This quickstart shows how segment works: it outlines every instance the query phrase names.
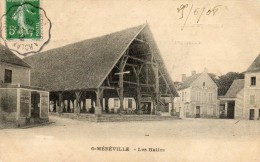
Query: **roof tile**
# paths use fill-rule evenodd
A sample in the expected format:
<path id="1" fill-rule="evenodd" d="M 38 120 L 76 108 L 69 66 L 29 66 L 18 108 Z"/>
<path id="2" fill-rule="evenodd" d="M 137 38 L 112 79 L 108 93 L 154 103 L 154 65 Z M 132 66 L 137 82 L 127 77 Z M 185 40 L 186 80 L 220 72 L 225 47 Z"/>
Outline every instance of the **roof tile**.
<path id="1" fill-rule="evenodd" d="M 253 62 L 245 72 L 247 73 L 260 72 L 260 53 Z"/>
<path id="2" fill-rule="evenodd" d="M 83 41 L 47 51 L 24 58 L 25 61 L 30 64 L 33 68 L 31 72 L 31 85 L 44 87 L 50 91 L 77 90 L 81 89 L 98 88 L 98 87 L 106 76 L 118 61 L 134 38 L 144 29 L 150 33 L 149 26 L 145 24 L 99 37 Z M 162 73 L 167 74 L 166 77 L 169 83 L 172 83 L 171 88 L 174 95 L 178 95 L 173 85 L 173 83 L 164 65 L 156 44 L 153 40 L 152 34 L 149 34 L 149 43 L 157 61 L 159 62 Z"/>
<path id="3" fill-rule="evenodd" d="M 226 94 L 225 97 L 231 98 L 235 98 L 240 91 L 244 88 L 244 79 L 238 79 L 234 80 L 232 84 Z"/>
<path id="4" fill-rule="evenodd" d="M 24 67 L 31 68 L 29 65 L 20 58 L 17 56 L 6 47 L 0 44 L 0 62 L 2 62 L 6 63 L 20 66 Z"/>

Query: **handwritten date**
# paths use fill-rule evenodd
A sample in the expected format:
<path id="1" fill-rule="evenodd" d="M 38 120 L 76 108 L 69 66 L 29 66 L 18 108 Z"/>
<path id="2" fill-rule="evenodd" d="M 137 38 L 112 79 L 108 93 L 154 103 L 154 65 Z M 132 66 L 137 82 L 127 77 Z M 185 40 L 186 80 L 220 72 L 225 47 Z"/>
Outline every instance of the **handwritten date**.
<path id="1" fill-rule="evenodd" d="M 199 23 L 202 16 L 208 16 L 212 15 L 210 16 L 215 16 L 219 10 L 219 8 L 223 5 L 217 5 L 212 8 L 203 7 L 199 7 L 193 8 L 194 6 L 193 4 L 189 5 L 190 4 L 181 4 L 183 5 L 179 5 L 181 6 L 177 8 L 178 13 L 180 13 L 180 18 L 178 19 L 183 19 L 185 15 L 186 18 L 184 23 L 181 29 L 182 30 L 183 30 L 190 16 L 195 16 L 196 22 L 197 23 Z M 188 14 L 186 16 L 185 13 L 186 15 L 186 10 L 188 10 Z"/>

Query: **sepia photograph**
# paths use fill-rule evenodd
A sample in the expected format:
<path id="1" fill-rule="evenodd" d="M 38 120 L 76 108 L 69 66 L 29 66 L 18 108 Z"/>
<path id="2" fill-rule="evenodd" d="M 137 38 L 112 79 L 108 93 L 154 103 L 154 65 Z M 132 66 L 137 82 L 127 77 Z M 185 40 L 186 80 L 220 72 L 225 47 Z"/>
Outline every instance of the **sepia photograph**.
<path id="1" fill-rule="evenodd" d="M 260 0 L 254 0 L 75 0 L 71 1 L 59 0 L 0 0 L 0 151 L 0 162 L 149 162 L 260 162 Z"/>

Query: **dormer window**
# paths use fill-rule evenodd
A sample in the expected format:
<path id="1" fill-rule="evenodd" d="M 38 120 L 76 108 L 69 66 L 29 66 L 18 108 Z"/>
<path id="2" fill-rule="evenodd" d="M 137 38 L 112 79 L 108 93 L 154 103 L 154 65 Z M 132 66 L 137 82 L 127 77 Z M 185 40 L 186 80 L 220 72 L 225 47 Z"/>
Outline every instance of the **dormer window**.
<path id="1" fill-rule="evenodd" d="M 251 86 L 255 86 L 256 84 L 256 77 L 251 77 Z"/>
<path id="2" fill-rule="evenodd" d="M 12 70 L 5 69 L 4 79 L 4 83 L 12 83 Z"/>

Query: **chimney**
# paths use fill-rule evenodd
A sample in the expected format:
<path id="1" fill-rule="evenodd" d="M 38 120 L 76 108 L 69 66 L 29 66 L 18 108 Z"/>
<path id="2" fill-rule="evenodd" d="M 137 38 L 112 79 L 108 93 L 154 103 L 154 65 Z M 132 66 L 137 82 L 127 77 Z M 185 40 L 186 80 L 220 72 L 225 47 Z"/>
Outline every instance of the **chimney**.
<path id="1" fill-rule="evenodd" d="M 191 72 L 191 76 L 195 75 L 196 73 L 196 71 L 194 70 L 192 71 Z"/>
<path id="2" fill-rule="evenodd" d="M 186 78 L 186 74 L 182 74 L 182 83 Z"/>

